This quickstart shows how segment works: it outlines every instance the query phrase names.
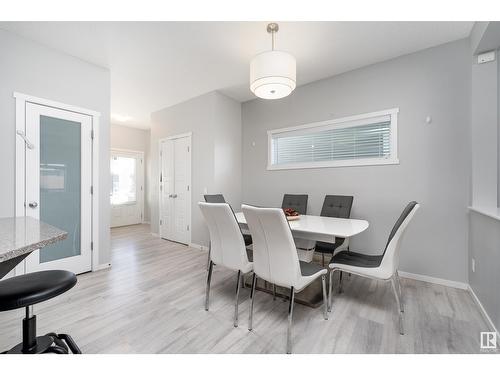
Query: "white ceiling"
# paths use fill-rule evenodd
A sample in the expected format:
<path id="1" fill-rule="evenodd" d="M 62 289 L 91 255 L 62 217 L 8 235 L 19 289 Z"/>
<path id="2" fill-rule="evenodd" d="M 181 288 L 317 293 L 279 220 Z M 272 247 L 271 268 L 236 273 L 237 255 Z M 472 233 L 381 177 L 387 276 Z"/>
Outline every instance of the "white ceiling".
<path id="1" fill-rule="evenodd" d="M 82 59 L 110 69 L 111 75 L 111 113 L 123 117 L 123 119 L 112 118 L 112 122 L 148 129 L 151 112 L 170 106 L 207 92 L 218 90 L 240 101 L 251 100 L 253 96 L 248 87 L 249 62 L 255 54 L 270 49 L 270 38 L 266 31 L 266 22 L 0 22 L 0 28 L 11 31 Z M 364 66 L 469 36 L 473 22 L 280 22 L 280 30 L 276 37 L 276 48 L 292 53 L 297 58 L 297 74 L 298 86 Z"/>

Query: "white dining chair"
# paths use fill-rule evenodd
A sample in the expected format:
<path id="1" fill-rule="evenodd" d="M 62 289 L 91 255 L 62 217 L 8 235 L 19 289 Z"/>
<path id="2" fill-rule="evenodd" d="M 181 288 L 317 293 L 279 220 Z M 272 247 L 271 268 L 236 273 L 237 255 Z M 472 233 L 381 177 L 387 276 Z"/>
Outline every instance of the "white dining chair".
<path id="1" fill-rule="evenodd" d="M 246 205 L 242 205 L 242 210 L 245 216 L 253 241 L 253 257 L 254 271 L 250 296 L 251 300 L 248 330 L 253 331 L 253 309 L 256 283 L 258 277 L 275 285 L 290 289 L 290 294 L 288 314 L 287 345 L 287 353 L 291 353 L 292 347 L 292 326 L 293 310 L 295 293 L 299 292 L 321 276 L 322 282 L 324 306 L 324 320 L 328 319 L 327 302 L 325 279 L 327 271 L 318 264 L 299 261 L 293 237 L 288 222 L 282 209 L 276 208 L 263 208 Z"/>
<path id="2" fill-rule="evenodd" d="M 205 194 L 204 197 L 206 203 L 227 203 L 225 200 L 224 196 L 221 194 Z M 246 248 L 247 247 L 252 245 L 252 239 L 250 235 L 245 233 L 242 233 Z M 210 257 L 211 247 L 210 240 L 209 243 L 207 261 L 206 269 L 208 270 L 210 261 Z M 241 284 L 244 285 L 244 283 Z"/>
<path id="3" fill-rule="evenodd" d="M 234 327 L 238 327 L 238 308 L 240 287 L 243 275 L 253 270 L 253 264 L 249 261 L 245 244 L 240 228 L 233 211 L 229 204 L 225 203 L 211 203 L 199 202 L 198 204 L 208 226 L 210 237 L 211 248 L 209 266 L 207 274 L 205 305 L 205 310 L 209 311 L 209 297 L 211 280 L 214 263 L 218 266 L 223 266 L 232 270 L 237 271 L 237 278 L 234 317 Z"/>
<path id="4" fill-rule="evenodd" d="M 329 297 L 328 310 L 332 311 L 332 289 L 334 273 L 338 271 L 344 271 L 364 277 L 391 282 L 392 287 L 398 307 L 399 313 L 399 317 L 400 335 L 404 334 L 403 318 L 404 306 L 402 298 L 402 292 L 398 272 L 401 240 L 409 223 L 420 206 L 417 202 L 411 201 L 404 209 L 391 231 L 383 253 L 380 255 L 371 255 L 350 251 L 341 251 L 335 254 L 329 264 L 330 271 L 329 290 Z"/>

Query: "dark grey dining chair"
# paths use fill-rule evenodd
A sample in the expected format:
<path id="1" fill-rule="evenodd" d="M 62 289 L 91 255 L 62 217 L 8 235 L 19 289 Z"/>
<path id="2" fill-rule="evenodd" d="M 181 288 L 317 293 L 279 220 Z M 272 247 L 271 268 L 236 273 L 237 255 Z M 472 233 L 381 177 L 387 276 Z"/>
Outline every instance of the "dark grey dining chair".
<path id="1" fill-rule="evenodd" d="M 204 197 L 206 203 L 226 203 L 225 199 L 223 195 L 224 194 L 205 194 Z M 245 246 L 248 246 L 252 244 L 252 239 L 251 235 L 242 233 L 245 244 Z M 211 245 L 209 241 L 208 259 L 207 262 L 207 270 L 209 269 L 210 261 Z"/>
<path id="2" fill-rule="evenodd" d="M 224 196 L 221 194 L 211 194 L 213 195 L 205 194 L 204 197 L 206 203 L 226 203 Z"/>
<path id="3" fill-rule="evenodd" d="M 325 217 L 344 218 L 349 218 L 353 202 L 353 196 L 330 195 L 326 195 L 324 201 L 320 215 Z M 333 257 L 335 250 L 348 249 L 349 245 L 349 240 L 341 237 L 335 237 L 335 243 L 329 243 L 318 241 L 316 242 L 315 251 L 322 254 L 322 263 L 324 266 L 325 260 L 325 253 Z"/>
<path id="4" fill-rule="evenodd" d="M 303 215 L 307 215 L 307 208 L 308 194 L 284 194 L 282 205 L 282 209 L 291 208 L 298 212 L 299 214 Z M 299 255 L 299 259 L 307 262 L 311 262 L 313 258 L 314 251 L 315 241 L 298 238 L 294 238 Z"/>
<path id="5" fill-rule="evenodd" d="M 298 212 L 298 213 L 302 215 L 306 215 L 307 211 L 307 207 L 308 195 L 306 194 L 284 194 L 282 205 L 282 209 L 291 208 Z"/>

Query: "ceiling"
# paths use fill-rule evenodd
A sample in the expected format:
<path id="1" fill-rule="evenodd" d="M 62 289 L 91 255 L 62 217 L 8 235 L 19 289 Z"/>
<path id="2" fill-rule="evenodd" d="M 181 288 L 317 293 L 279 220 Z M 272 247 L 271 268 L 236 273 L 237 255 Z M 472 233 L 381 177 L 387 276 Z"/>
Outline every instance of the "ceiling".
<path id="1" fill-rule="evenodd" d="M 0 27 L 87 61 L 110 69 L 111 81 L 111 122 L 141 128 L 149 128 L 150 113 L 216 89 L 241 102 L 255 98 L 248 88 L 249 62 L 255 54 L 270 49 L 270 38 L 266 31 L 266 22 L 0 22 Z M 451 41 L 468 37 L 474 22 L 279 22 L 280 30 L 276 37 L 276 49 L 292 53 L 297 59 L 297 84 L 301 85 L 368 65 Z"/>

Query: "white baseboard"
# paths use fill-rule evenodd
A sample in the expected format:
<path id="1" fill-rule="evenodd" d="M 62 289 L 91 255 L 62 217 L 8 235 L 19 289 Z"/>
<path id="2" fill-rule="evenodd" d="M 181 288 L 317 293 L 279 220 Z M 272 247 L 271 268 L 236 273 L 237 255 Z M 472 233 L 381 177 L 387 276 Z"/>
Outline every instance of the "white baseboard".
<path id="1" fill-rule="evenodd" d="M 103 263 L 105 264 L 100 264 L 95 267 L 94 267 L 92 271 L 94 272 L 109 268 L 111 267 L 111 264 L 109 263 Z"/>
<path id="2" fill-rule="evenodd" d="M 146 224 L 150 225 L 150 221 L 142 221 L 142 224 Z"/>
<path id="3" fill-rule="evenodd" d="M 496 332 L 497 336 L 497 338 L 500 342 L 500 334 L 498 330 L 486 311 L 483 306 L 479 299 L 472 288 L 471 288 L 469 284 L 468 289 L 468 290 L 473 299 L 478 306 L 481 312 L 481 313 L 492 331 Z"/>
<path id="4" fill-rule="evenodd" d="M 417 280 L 446 286 L 460 289 L 467 290 L 478 307 L 483 317 L 487 323 L 492 332 L 496 332 L 498 341 L 500 341 L 500 333 L 486 311 L 484 307 L 472 288 L 469 284 L 460 282 L 437 278 L 432 277 L 428 276 L 399 271 L 399 275 L 402 277 Z"/>
<path id="5" fill-rule="evenodd" d="M 402 271 L 398 271 L 399 275 L 402 277 L 431 283 L 460 289 L 465 290 L 469 290 L 469 285 L 466 283 L 433 277 L 425 275 L 416 274 Z"/>
<path id="6" fill-rule="evenodd" d="M 194 243 L 190 243 L 189 245 L 190 247 L 198 249 L 204 251 L 208 251 L 208 247 L 206 246 L 201 245 Z"/>

